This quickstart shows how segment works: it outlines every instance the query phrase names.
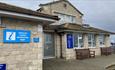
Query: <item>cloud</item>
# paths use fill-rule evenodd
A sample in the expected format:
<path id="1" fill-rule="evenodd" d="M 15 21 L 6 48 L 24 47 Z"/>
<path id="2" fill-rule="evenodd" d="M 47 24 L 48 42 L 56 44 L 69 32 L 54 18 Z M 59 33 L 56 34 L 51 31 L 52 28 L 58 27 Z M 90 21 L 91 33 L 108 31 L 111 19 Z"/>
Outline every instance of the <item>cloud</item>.
<path id="1" fill-rule="evenodd" d="M 109 31 L 115 32 L 115 8 L 114 10 L 115 6 L 115 1 L 113 0 L 68 0 L 77 8 L 84 14 L 84 19 L 83 17 L 84 23 L 87 23 L 95 27 L 103 29 Z M 54 0 L 0 0 L 0 2 L 4 2 L 10 4 L 16 5 L 22 7 L 30 9 L 35 10 L 39 8 L 38 5 L 41 3 L 45 3 L 53 1 Z M 114 38 L 115 40 L 115 37 Z"/>
<path id="2" fill-rule="evenodd" d="M 114 16 L 115 8 L 114 10 L 115 6 L 115 1 L 113 0 L 108 0 L 110 1 L 106 0 L 94 0 L 96 1 L 92 0 L 84 0 L 86 1 L 82 0 L 76 0 L 78 1 L 74 0 L 71 0 L 71 1 L 80 11 L 84 13 L 84 23 L 88 23 L 92 25 L 106 30 L 113 31 L 115 32 L 114 29 L 115 31 L 115 14 Z"/>

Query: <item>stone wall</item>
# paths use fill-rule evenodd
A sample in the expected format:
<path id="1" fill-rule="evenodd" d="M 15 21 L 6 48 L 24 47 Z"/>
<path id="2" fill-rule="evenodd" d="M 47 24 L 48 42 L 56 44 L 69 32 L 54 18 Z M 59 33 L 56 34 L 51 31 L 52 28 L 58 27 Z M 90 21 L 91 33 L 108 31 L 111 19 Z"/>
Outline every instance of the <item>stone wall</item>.
<path id="1" fill-rule="evenodd" d="M 57 58 L 60 58 L 60 36 L 58 34 L 54 34 L 54 39 L 55 37 L 54 41 L 55 39 L 55 54 Z"/>
<path id="2" fill-rule="evenodd" d="M 56 12 L 64 14 L 71 15 L 76 17 L 76 23 L 78 24 L 82 24 L 82 16 L 76 9 L 72 7 L 69 3 L 63 1 L 61 2 L 60 2 L 50 5 L 43 6 L 43 10 L 40 12 L 53 15 L 57 15 L 54 13 Z M 64 4 L 68 5 L 67 6 L 65 9 Z"/>
<path id="3" fill-rule="evenodd" d="M 42 56 L 43 58 L 42 53 L 43 53 L 42 50 L 42 32 L 38 32 L 38 27 L 37 29 L 38 23 L 27 21 L 15 19 L 7 18 L 2 18 L 2 24 L 5 24 L 6 26 L 6 28 L 1 28 L 0 31 L 0 63 L 4 63 L 7 64 L 7 70 L 42 70 Z M 25 30 L 29 30 L 31 31 L 31 42 L 29 43 L 3 43 L 3 29 L 10 29 Z M 33 37 L 38 37 L 40 38 L 40 42 L 38 43 L 34 43 L 32 40 L 32 38 L 35 38 Z"/>
<path id="4" fill-rule="evenodd" d="M 63 37 L 63 42 L 62 40 L 63 48 L 63 55 L 65 59 L 76 59 L 76 56 L 75 49 L 79 49 L 88 48 L 92 51 L 95 51 L 95 55 L 98 56 L 102 55 L 101 54 L 99 42 L 99 34 L 96 34 L 96 37 L 95 35 L 96 39 L 96 46 L 94 47 L 88 47 L 88 38 L 87 34 L 83 34 L 84 42 L 83 40 L 84 44 L 84 47 L 80 48 L 76 48 L 68 49 L 67 46 L 67 42 L 65 41 L 67 41 L 66 37 L 66 33 Z M 106 35 L 105 38 L 105 46 L 108 47 L 110 46 L 110 42 L 109 35 Z"/>

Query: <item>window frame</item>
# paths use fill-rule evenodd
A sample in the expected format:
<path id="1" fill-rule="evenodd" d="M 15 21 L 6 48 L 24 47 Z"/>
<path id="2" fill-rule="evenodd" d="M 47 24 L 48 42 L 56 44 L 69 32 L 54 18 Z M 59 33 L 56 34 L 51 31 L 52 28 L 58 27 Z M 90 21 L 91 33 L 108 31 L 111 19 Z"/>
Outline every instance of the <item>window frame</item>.
<path id="1" fill-rule="evenodd" d="M 83 39 L 83 34 L 81 33 L 73 33 L 73 38 L 74 36 L 73 41 L 74 48 L 82 48 L 84 44 Z M 75 46 L 76 42 L 75 44 L 75 36 L 77 36 L 77 46 Z M 82 39 L 78 39 L 81 37 L 82 37 Z M 82 40 L 82 42 L 79 41 Z M 80 35 L 81 35 L 81 36 L 80 37 Z M 80 45 L 81 45 L 81 46 L 80 47 Z"/>
<path id="2" fill-rule="evenodd" d="M 67 22 L 72 23 L 76 23 L 76 19 L 77 21 L 76 16 L 71 15 L 67 14 L 60 13 L 58 12 L 54 12 L 56 16 L 57 15 L 60 19 L 59 23 L 60 22 Z M 62 17 L 63 14 L 63 19 Z M 60 16 L 61 16 L 61 17 L 60 18 Z M 71 19 L 70 20 L 70 18 L 71 18 Z M 68 21 L 68 19 L 69 19 L 69 20 Z"/>
<path id="3" fill-rule="evenodd" d="M 88 47 L 91 48 L 95 48 L 96 46 L 96 41 L 95 34 L 91 33 L 89 33 L 88 36 Z M 91 36 L 91 40 L 89 40 L 89 34 Z M 90 41 L 91 44 L 89 44 Z"/>
<path id="4" fill-rule="evenodd" d="M 105 45 L 105 35 L 103 34 L 99 34 L 99 43 L 100 47 L 104 47 Z M 101 43 L 102 41 L 102 45 Z M 100 37 L 101 37 L 101 38 L 100 39 Z"/>

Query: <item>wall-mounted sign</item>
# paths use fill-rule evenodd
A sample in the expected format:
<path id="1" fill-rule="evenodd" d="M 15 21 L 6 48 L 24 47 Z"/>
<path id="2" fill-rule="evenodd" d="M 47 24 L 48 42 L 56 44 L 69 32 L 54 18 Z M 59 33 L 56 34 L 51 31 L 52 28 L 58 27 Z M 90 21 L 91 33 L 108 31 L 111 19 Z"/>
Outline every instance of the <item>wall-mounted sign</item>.
<path id="1" fill-rule="evenodd" d="M 73 48 L 73 35 L 71 34 L 67 34 L 67 48 Z"/>
<path id="2" fill-rule="evenodd" d="M 4 29 L 3 32 L 3 41 L 6 43 L 29 43 L 30 41 L 31 32 L 27 30 L 14 30 L 8 29 Z"/>
<path id="3" fill-rule="evenodd" d="M 6 70 L 6 64 L 0 64 L 0 70 Z"/>
<path id="4" fill-rule="evenodd" d="M 36 43 L 40 42 L 39 41 L 39 38 L 33 38 L 33 42 Z"/>

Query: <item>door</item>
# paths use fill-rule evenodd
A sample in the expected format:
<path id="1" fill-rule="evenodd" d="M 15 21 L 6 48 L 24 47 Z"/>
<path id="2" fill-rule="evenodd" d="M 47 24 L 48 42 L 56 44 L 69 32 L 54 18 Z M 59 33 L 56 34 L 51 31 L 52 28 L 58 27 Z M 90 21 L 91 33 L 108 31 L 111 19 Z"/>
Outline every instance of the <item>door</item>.
<path id="1" fill-rule="evenodd" d="M 44 58 L 48 58 L 55 57 L 55 53 L 54 40 L 54 35 L 51 33 L 45 33 L 44 36 L 44 43 L 45 41 L 44 46 Z"/>

